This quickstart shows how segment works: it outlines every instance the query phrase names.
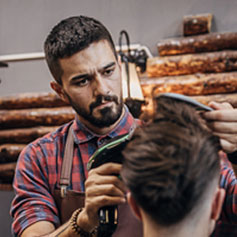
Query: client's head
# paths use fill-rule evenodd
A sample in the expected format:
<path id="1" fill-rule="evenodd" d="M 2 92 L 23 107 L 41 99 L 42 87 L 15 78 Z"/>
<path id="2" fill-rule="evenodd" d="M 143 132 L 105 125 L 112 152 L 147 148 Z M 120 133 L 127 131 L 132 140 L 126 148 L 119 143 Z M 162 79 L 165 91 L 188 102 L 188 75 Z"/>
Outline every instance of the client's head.
<path id="1" fill-rule="evenodd" d="M 123 152 L 124 158 L 123 168 L 121 174 L 124 181 L 130 191 L 128 195 L 128 200 L 135 213 L 143 222 L 144 236 L 193 236 L 209 236 L 215 227 L 215 222 L 219 216 L 224 196 L 224 191 L 219 189 L 218 185 L 220 173 L 220 165 L 218 153 L 220 148 L 219 139 L 207 131 L 203 125 L 200 117 L 192 107 L 183 103 L 161 97 L 157 102 L 158 106 L 153 121 L 147 126 L 136 130 L 132 139 Z"/>

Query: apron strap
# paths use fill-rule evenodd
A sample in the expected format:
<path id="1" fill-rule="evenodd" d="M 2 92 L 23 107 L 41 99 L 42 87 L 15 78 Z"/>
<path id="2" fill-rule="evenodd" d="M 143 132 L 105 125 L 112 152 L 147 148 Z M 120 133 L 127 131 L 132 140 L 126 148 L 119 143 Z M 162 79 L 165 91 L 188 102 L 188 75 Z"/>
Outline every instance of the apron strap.
<path id="1" fill-rule="evenodd" d="M 64 151 L 62 167 L 61 171 L 60 182 L 59 181 L 61 196 L 63 198 L 66 196 L 67 188 L 70 184 L 71 173 L 73 160 L 74 145 L 74 141 L 72 125 L 70 125 L 68 133 L 66 140 L 65 151 Z M 131 128 L 129 132 L 132 135 L 136 127 L 136 124 L 134 123 Z"/>
<path id="2" fill-rule="evenodd" d="M 59 211 L 61 223 L 65 223 L 70 218 L 72 214 L 76 209 L 84 206 L 84 202 L 85 196 L 84 192 L 76 192 L 71 190 L 67 190 L 67 188 L 70 184 L 71 176 L 71 171 L 73 159 L 74 147 L 74 140 L 72 130 L 72 125 L 71 125 L 68 132 L 63 159 L 60 180 L 60 190 L 55 190 L 54 197 Z M 130 236 L 142 237 L 142 226 L 140 222 L 134 217 L 127 203 L 120 205 L 118 207 L 119 216 L 117 229 L 113 235 L 113 237 Z M 131 128 L 130 132 L 134 131 L 135 126 Z"/>
<path id="3" fill-rule="evenodd" d="M 67 187 L 69 186 L 70 182 L 71 172 L 73 159 L 74 145 L 74 140 L 72 132 L 72 124 L 69 128 L 68 134 L 66 140 L 65 150 L 64 153 L 62 166 L 60 180 L 60 184 L 61 196 L 63 199 L 66 195 Z"/>

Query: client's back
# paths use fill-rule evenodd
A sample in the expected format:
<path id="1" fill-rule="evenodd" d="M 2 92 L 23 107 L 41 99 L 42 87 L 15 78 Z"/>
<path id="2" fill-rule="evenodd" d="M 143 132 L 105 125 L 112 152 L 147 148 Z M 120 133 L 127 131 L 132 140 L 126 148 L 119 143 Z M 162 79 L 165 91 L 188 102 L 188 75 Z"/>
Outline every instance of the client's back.
<path id="1" fill-rule="evenodd" d="M 220 168 L 218 153 L 220 147 L 218 138 L 209 133 L 203 125 L 200 117 L 193 108 L 181 102 L 177 102 L 171 99 L 165 98 L 160 98 L 157 102 L 157 110 L 153 121 L 146 127 L 137 129 L 132 139 L 123 152 L 124 158 L 124 163 L 122 171 L 122 177 L 131 192 L 128 196 L 129 201 L 138 217 L 143 221 L 144 236 L 193 236 L 209 236 L 213 229 L 217 218 L 218 218 L 224 194 L 218 187 Z"/>

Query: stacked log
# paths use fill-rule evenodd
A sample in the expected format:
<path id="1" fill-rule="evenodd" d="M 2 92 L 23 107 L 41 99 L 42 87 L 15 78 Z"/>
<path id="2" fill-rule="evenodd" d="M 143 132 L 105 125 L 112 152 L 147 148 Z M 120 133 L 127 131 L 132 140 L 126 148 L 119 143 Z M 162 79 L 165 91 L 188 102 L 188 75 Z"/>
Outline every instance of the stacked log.
<path id="1" fill-rule="evenodd" d="M 192 15 L 184 16 L 183 19 L 183 35 L 185 36 L 202 34 L 206 33 L 210 33 L 213 15 L 209 13 L 205 14 Z"/>
<path id="2" fill-rule="evenodd" d="M 46 108 L 57 107 L 66 106 L 67 104 L 63 101 L 60 98 L 57 94 L 53 93 L 42 92 L 40 93 L 24 93 L 16 95 L 9 96 L 5 96 L 0 98 L 0 110 L 19 109 L 40 108 Z"/>
<path id="3" fill-rule="evenodd" d="M 14 162 L 16 162 L 19 154 L 22 151 L 26 144 L 6 144 L 8 143 L 0 145 L 0 164 L 4 164 Z M 0 165 L 0 169 L 1 171 L 1 167 Z"/>
<path id="4" fill-rule="evenodd" d="M 225 94 L 216 94 L 205 96 L 199 95 L 201 96 L 190 96 L 194 99 L 206 105 L 208 105 L 211 101 L 215 101 L 220 103 L 227 102 L 231 104 L 234 108 L 237 108 L 237 93 L 233 93 L 229 94 L 227 93 Z"/>
<path id="5" fill-rule="evenodd" d="M 188 75 L 198 73 L 215 73 L 233 71 L 237 71 L 237 51 L 229 50 L 230 51 L 225 51 L 206 53 L 171 56 L 157 57 L 149 59 L 147 66 L 147 71 L 148 77 L 157 77 L 179 75 Z"/>
<path id="6" fill-rule="evenodd" d="M 153 58 L 149 58 L 147 62 L 147 74 L 142 76 L 141 81 L 143 92 L 148 104 L 144 109 L 144 118 L 153 112 L 152 98 L 158 94 L 168 92 L 178 93 L 190 96 L 202 103 L 207 104 L 211 101 L 222 102 L 228 102 L 237 109 L 237 32 L 210 33 L 212 14 L 205 14 L 203 15 L 189 16 L 185 17 L 183 22 L 184 36 L 170 39 L 166 39 L 159 41 L 157 45 L 159 56 Z"/>
<path id="7" fill-rule="evenodd" d="M 9 142 L 18 143 L 18 141 L 22 141 L 20 142 L 26 144 L 46 134 L 47 133 L 52 132 L 56 130 L 57 126 L 34 126 L 36 127 L 28 128 L 20 128 L 8 129 L 0 130 L 0 144 L 9 143 Z"/>
<path id="8" fill-rule="evenodd" d="M 235 32 L 226 32 L 224 33 L 213 33 L 202 35 L 186 37 L 182 37 L 162 40 L 158 42 L 157 46 L 158 48 L 159 55 L 162 56 L 172 55 L 187 54 L 206 52 L 210 52 L 229 49 L 237 49 L 237 33 Z"/>
<path id="9" fill-rule="evenodd" d="M 11 190 L 15 167 L 19 155 L 26 145 L 36 139 L 50 132 L 55 131 L 58 127 L 60 125 L 70 121 L 74 118 L 75 114 L 71 107 L 66 104 L 54 93 L 25 93 L 17 95 L 0 97 L 0 190 Z"/>
<path id="10" fill-rule="evenodd" d="M 237 91 L 237 72 L 228 72 L 224 73 L 220 73 L 216 74 L 212 73 L 208 74 L 194 74 L 178 76 L 157 77 L 146 79 L 141 79 L 141 83 L 143 91 L 145 97 L 151 95 L 151 93 L 155 93 L 155 95 L 159 93 L 166 93 L 170 92 L 188 95 L 192 96 L 193 95 L 207 95 L 215 93 L 229 93 Z"/>
<path id="11" fill-rule="evenodd" d="M 4 110 L 0 111 L 0 120 L 1 128 L 12 128 L 27 127 L 31 127 L 39 125 L 47 125 L 45 126 L 59 125 L 71 120 L 75 117 L 74 116 L 72 108 L 68 107 L 61 107 L 57 108 L 53 108 L 49 109 L 45 108 L 27 109 L 15 110 Z"/>

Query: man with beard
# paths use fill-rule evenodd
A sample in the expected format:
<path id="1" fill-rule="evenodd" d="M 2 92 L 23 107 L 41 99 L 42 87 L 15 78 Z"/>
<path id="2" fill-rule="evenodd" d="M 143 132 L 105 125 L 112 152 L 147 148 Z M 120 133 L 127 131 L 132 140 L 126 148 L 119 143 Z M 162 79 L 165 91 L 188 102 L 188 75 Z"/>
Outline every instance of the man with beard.
<path id="1" fill-rule="evenodd" d="M 20 155 L 17 166 L 14 185 L 17 194 L 13 201 L 11 213 L 14 217 L 13 228 L 14 235 L 29 236 L 41 236 L 52 232 L 64 222 L 60 216 L 65 215 L 56 202 L 58 198 L 55 191 L 62 190 L 67 198 L 69 194 L 68 190 L 74 190 L 85 193 L 85 208 L 80 210 L 73 214 L 69 221 L 58 229 L 51 235 L 74 236 L 72 235 L 90 236 L 85 232 L 92 232 L 98 224 L 98 210 L 104 206 L 111 205 L 126 204 L 125 195 L 126 189 L 121 180 L 116 177 L 120 171 L 121 165 L 113 163 L 106 164 L 88 173 L 86 165 L 90 156 L 107 141 L 117 136 L 129 133 L 138 123 L 123 104 L 121 85 L 121 69 L 112 39 L 106 28 L 98 21 L 88 17 L 81 16 L 65 19 L 55 26 L 45 41 L 45 53 L 47 62 L 55 81 L 51 82 L 51 86 L 63 100 L 71 104 L 76 112 L 75 120 L 61 127 L 57 131 L 37 140 L 26 147 Z M 63 160 L 65 159 L 66 141 L 71 135 L 73 142 L 73 157 L 69 187 L 60 181 Z M 134 228 L 140 230 L 138 221 L 134 218 L 130 231 L 134 233 Z M 124 225 L 129 226 L 129 217 L 126 217 Z M 118 225 L 117 230 L 121 237 L 120 229 L 127 229 Z M 74 210 L 82 206 L 78 203 Z M 71 203 L 69 199 L 68 208 Z M 72 134 L 68 133 L 72 129 Z"/>
<path id="2" fill-rule="evenodd" d="M 67 236 L 91 236 L 96 235 L 98 223 L 98 210 L 105 206 L 118 205 L 119 211 L 119 219 L 117 229 L 113 236 L 142 236 L 141 225 L 132 215 L 127 205 L 125 196 L 126 188 L 123 182 L 117 176 L 120 172 L 121 164 L 109 163 L 100 166 L 87 172 L 87 164 L 89 159 L 99 147 L 115 137 L 129 133 L 136 127 L 139 122 L 135 120 L 123 104 L 121 90 L 121 69 L 111 36 L 106 28 L 99 22 L 92 18 L 81 16 L 65 19 L 55 26 L 45 41 L 45 52 L 47 63 L 55 81 L 51 82 L 51 86 L 63 100 L 71 104 L 76 112 L 75 120 L 62 126 L 54 132 L 46 135 L 30 144 L 23 150 L 19 157 L 14 180 L 14 187 L 16 195 L 12 203 L 11 213 L 14 219 L 12 227 L 14 235 L 19 236 Z M 230 122 L 235 119 L 232 112 Z M 233 131 L 230 136 L 235 135 L 237 131 Z M 69 210 L 76 210 L 73 214 Z M 215 120 L 215 116 L 209 119 Z M 234 127 L 235 123 L 230 127 Z"/>

